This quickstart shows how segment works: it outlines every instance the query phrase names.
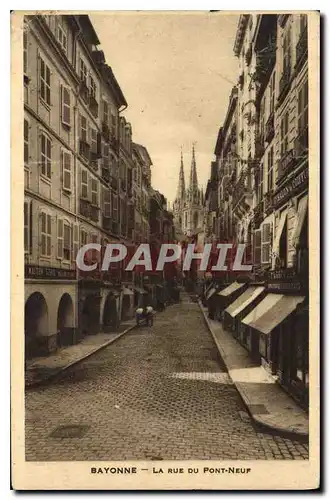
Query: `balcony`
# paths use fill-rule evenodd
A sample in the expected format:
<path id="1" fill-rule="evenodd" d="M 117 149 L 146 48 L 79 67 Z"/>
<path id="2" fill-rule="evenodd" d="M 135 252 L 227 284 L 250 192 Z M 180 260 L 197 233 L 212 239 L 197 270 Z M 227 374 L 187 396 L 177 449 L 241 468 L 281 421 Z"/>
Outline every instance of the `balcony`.
<path id="1" fill-rule="evenodd" d="M 91 210 L 91 206 L 90 201 L 83 198 L 81 198 L 80 201 L 80 210 L 79 210 L 81 215 L 87 218 L 90 218 Z"/>
<path id="2" fill-rule="evenodd" d="M 278 106 L 282 103 L 290 88 L 291 82 L 291 71 L 290 67 L 286 67 L 283 72 L 282 76 L 279 83 L 279 87 Z"/>
<path id="3" fill-rule="evenodd" d="M 98 116 L 98 103 L 95 98 L 94 96 L 90 95 L 89 98 L 89 107 L 92 114 L 96 119 Z"/>
<path id="4" fill-rule="evenodd" d="M 112 229 L 112 221 L 111 217 L 102 216 L 102 228 L 107 231 L 111 231 Z"/>
<path id="5" fill-rule="evenodd" d="M 288 150 L 281 158 L 279 162 L 278 178 L 279 176 L 280 180 L 284 175 L 288 174 L 289 170 L 293 168 L 295 164 L 296 160 L 296 153 L 295 149 L 291 148 L 293 149 Z"/>
<path id="6" fill-rule="evenodd" d="M 94 222 L 98 222 L 99 220 L 99 213 L 100 209 L 99 207 L 95 205 L 91 205 L 90 208 L 90 219 Z"/>
<path id="7" fill-rule="evenodd" d="M 300 35 L 296 48 L 296 71 L 300 70 L 305 61 L 307 61 L 308 57 L 308 49 L 307 30 L 307 26 L 302 32 Z"/>
<path id="8" fill-rule="evenodd" d="M 85 81 L 81 81 L 80 83 L 79 90 L 79 94 L 86 103 L 88 103 L 89 97 L 89 90 L 87 85 Z"/>
<path id="9" fill-rule="evenodd" d="M 103 120 L 102 125 L 102 134 L 106 142 L 109 142 L 110 140 L 110 130 L 108 125 Z"/>
<path id="10" fill-rule="evenodd" d="M 112 188 L 116 191 L 118 190 L 118 179 L 112 176 L 110 178 L 110 184 Z"/>
<path id="11" fill-rule="evenodd" d="M 110 173 L 109 168 L 103 167 L 102 166 L 102 170 L 101 175 L 104 180 L 108 183 L 110 182 Z"/>
<path id="12" fill-rule="evenodd" d="M 85 140 L 81 139 L 80 138 L 79 147 L 79 154 L 84 157 L 88 162 L 90 158 L 90 146 Z"/>
<path id="13" fill-rule="evenodd" d="M 270 143 L 274 136 L 274 131 L 275 133 L 274 126 L 274 112 L 272 112 L 267 121 L 265 127 L 265 141 L 268 143 Z"/>

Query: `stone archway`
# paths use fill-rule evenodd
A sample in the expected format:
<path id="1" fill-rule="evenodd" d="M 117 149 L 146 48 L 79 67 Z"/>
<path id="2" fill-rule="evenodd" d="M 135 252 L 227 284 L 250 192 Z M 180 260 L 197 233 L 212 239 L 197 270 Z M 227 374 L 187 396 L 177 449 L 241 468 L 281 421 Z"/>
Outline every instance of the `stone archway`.
<path id="1" fill-rule="evenodd" d="M 115 295 L 111 291 L 107 297 L 105 301 L 103 315 L 103 332 L 107 332 L 115 330 L 119 326 L 119 321 L 117 309 L 117 303 Z"/>
<path id="2" fill-rule="evenodd" d="M 30 358 L 36 356 L 45 354 L 46 346 L 42 338 L 47 337 L 49 328 L 48 325 L 48 309 L 46 301 L 43 295 L 39 292 L 35 292 L 27 299 L 25 306 L 25 315 L 24 319 L 25 325 L 25 357 Z"/>
<path id="3" fill-rule="evenodd" d="M 94 334 L 100 332 L 100 296 L 96 294 L 89 294 L 85 299 L 82 307 L 81 314 L 81 332 L 83 336 L 89 334 Z"/>
<path id="4" fill-rule="evenodd" d="M 74 342 L 74 312 L 72 298 L 68 293 L 64 293 L 61 298 L 59 303 L 57 317 L 57 346 L 72 345 Z"/>

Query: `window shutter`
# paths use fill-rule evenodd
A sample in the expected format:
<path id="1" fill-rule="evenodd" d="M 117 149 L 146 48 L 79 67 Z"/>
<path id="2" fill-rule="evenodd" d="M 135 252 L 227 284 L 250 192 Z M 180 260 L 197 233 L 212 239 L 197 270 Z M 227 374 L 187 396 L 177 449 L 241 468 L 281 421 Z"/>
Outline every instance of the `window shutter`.
<path id="1" fill-rule="evenodd" d="M 63 185 L 63 189 L 67 191 L 71 191 L 71 153 L 63 150 L 62 155 L 62 167 Z"/>
<path id="2" fill-rule="evenodd" d="M 40 215 L 40 225 L 39 227 L 40 241 L 41 255 L 46 255 L 46 214 L 43 212 L 41 212 Z"/>
<path id="3" fill-rule="evenodd" d="M 27 252 L 29 251 L 29 206 L 28 202 L 24 202 L 24 251 Z"/>
<path id="4" fill-rule="evenodd" d="M 254 233 L 254 263 L 256 264 L 260 264 L 261 262 L 261 230 L 256 230 Z"/>
<path id="5" fill-rule="evenodd" d="M 79 245 L 79 227 L 77 223 L 74 223 L 73 228 L 73 242 L 72 261 L 74 262 L 76 261 L 77 253 L 78 255 Z"/>
<path id="6" fill-rule="evenodd" d="M 68 126 L 70 126 L 71 123 L 70 118 L 71 120 L 70 111 L 70 89 L 62 85 L 61 88 L 62 108 L 62 123 Z"/>
<path id="7" fill-rule="evenodd" d="M 262 249 L 261 261 L 264 265 L 265 264 L 270 262 L 270 256 L 271 236 L 271 225 L 270 223 L 266 223 L 262 225 L 262 241 L 261 245 Z"/>
<path id="8" fill-rule="evenodd" d="M 30 201 L 29 210 L 29 253 L 32 254 L 33 236 L 33 203 L 34 202 Z"/>
<path id="9" fill-rule="evenodd" d="M 47 256 L 50 256 L 51 254 L 51 249 L 52 251 L 51 244 L 51 215 L 48 215 L 47 213 Z"/>
<path id="10" fill-rule="evenodd" d="M 97 152 L 97 157 L 100 158 L 102 157 L 102 137 L 100 133 L 98 131 L 97 136 L 97 149 L 96 154 Z"/>
<path id="11" fill-rule="evenodd" d="M 63 257 L 64 236 L 63 220 L 62 219 L 58 219 L 57 224 L 57 258 L 62 259 Z"/>

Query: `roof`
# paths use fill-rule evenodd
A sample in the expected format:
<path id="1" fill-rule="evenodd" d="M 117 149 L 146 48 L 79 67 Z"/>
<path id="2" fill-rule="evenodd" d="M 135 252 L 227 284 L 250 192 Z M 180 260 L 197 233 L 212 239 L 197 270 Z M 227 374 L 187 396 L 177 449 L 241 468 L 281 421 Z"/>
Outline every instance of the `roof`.
<path id="1" fill-rule="evenodd" d="M 88 44 L 96 45 L 100 45 L 100 41 L 92 24 L 88 15 L 79 15 L 75 17 L 79 18 L 78 19 L 78 22 L 83 30 L 83 35 L 86 40 Z"/>
<path id="2" fill-rule="evenodd" d="M 239 18 L 237 30 L 233 49 L 236 56 L 238 56 L 240 52 L 244 38 L 246 28 L 248 20 L 250 16 L 249 14 L 241 14 Z"/>
<path id="3" fill-rule="evenodd" d="M 152 165 L 152 161 L 148 152 L 145 146 L 135 143 L 133 143 L 133 147 L 135 147 L 138 151 L 140 155 L 140 156 L 144 162 L 145 163 L 149 165 L 147 166 L 151 166 Z"/>
<path id="4" fill-rule="evenodd" d="M 128 104 L 126 100 L 119 84 L 110 66 L 106 64 L 103 64 L 103 67 L 107 83 L 110 85 L 114 92 L 117 98 L 117 100 L 120 106 L 128 106 Z"/>

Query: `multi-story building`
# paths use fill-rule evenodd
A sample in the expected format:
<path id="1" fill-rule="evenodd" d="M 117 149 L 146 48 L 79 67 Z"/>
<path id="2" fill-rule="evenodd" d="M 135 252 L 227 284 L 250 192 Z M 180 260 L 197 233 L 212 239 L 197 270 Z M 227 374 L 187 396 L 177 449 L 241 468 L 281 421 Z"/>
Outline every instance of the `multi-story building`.
<path id="1" fill-rule="evenodd" d="M 278 377 L 279 382 L 305 406 L 308 399 L 308 167 L 308 79 L 307 16 L 298 14 L 275 15 L 271 14 L 240 15 L 233 53 L 239 58 L 239 79 L 237 87 L 233 89 L 226 117 L 218 135 L 215 154 L 219 167 L 212 168 L 207 195 L 207 204 L 209 212 L 208 231 L 223 240 L 229 239 L 253 248 L 253 253 L 247 256 L 252 257 L 253 271 L 250 277 L 251 292 L 257 285 L 262 287 L 255 303 L 249 303 L 249 313 L 236 321 L 235 335 L 264 367 Z M 219 191 L 218 204 L 212 204 L 212 196 L 217 186 Z M 230 141 L 231 131 L 237 130 L 237 139 Z M 215 208 L 219 209 L 219 220 L 215 216 Z M 229 125 L 229 116 L 233 123 L 233 127 Z"/>
<path id="2" fill-rule="evenodd" d="M 97 49 L 99 40 L 87 15 L 37 15 L 25 17 L 28 27 L 24 32 L 24 162 L 25 184 L 24 224 L 25 246 L 25 289 L 26 293 L 25 316 L 26 352 L 27 356 L 53 351 L 57 346 L 76 342 L 85 334 L 114 328 L 131 302 L 124 297 L 129 293 L 121 285 L 122 274 L 116 269 L 105 272 L 84 273 L 76 268 L 75 260 L 79 248 L 87 243 L 105 244 L 129 236 L 126 205 L 121 207 L 122 192 L 130 186 L 130 175 L 125 169 L 125 181 L 118 183 L 121 154 L 119 126 L 119 112 L 128 105 L 110 67 L 106 64 L 103 52 Z M 98 252 L 92 250 L 87 257 L 90 263 L 101 261 Z M 131 137 L 124 144 L 130 149 Z M 128 159 L 128 171 L 132 166 Z"/>

